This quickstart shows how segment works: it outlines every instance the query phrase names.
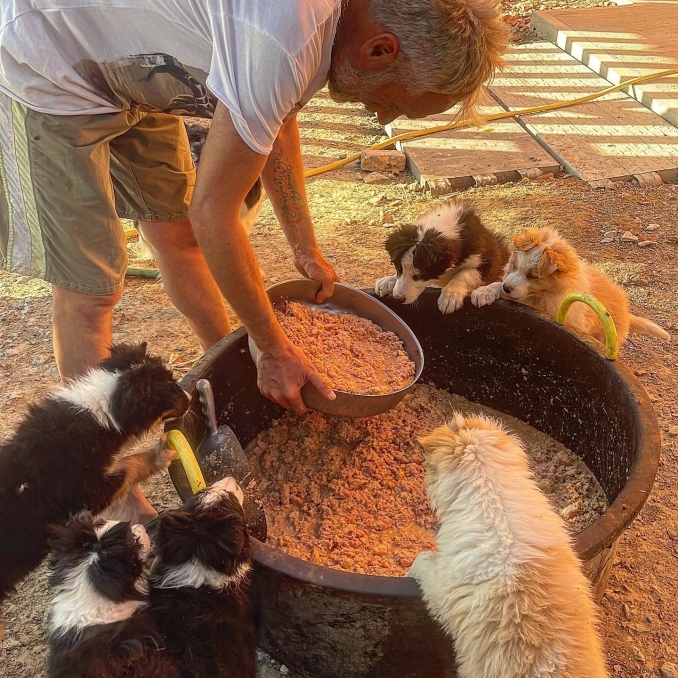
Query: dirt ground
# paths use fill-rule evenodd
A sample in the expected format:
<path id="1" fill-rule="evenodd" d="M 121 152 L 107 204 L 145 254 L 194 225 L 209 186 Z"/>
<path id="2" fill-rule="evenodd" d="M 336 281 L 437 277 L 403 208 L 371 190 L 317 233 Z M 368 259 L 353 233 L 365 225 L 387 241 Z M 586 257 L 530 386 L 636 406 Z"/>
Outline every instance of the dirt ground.
<path id="1" fill-rule="evenodd" d="M 465 191 L 460 197 L 475 206 L 488 226 L 508 235 L 528 226 L 555 226 L 576 245 L 582 255 L 614 277 L 626 290 L 637 313 L 652 318 L 676 336 L 678 295 L 675 273 L 678 250 L 678 185 L 643 190 L 627 185 L 595 190 L 574 179 L 567 178 Z M 678 397 L 675 376 L 677 356 L 676 338 L 666 344 L 647 338 L 631 337 L 621 351 L 621 360 L 632 367 L 653 400 L 664 438 L 661 464 L 653 492 L 643 512 L 621 539 L 609 588 L 601 607 L 602 633 L 612 675 L 627 678 L 659 676 L 663 663 L 678 663 L 678 601 L 673 590 L 678 579 Z M 319 243 L 345 283 L 368 288 L 390 269 L 382 242 L 394 223 L 411 219 L 428 206 L 430 198 L 406 189 L 412 178 L 404 174 L 383 185 L 366 185 L 356 164 L 309 181 L 308 194 Z M 51 352 L 50 289 L 43 283 L 0 272 L 0 439 L 9 437 L 29 403 L 56 386 L 58 375 Z M 180 314 L 171 305 L 160 282 L 129 277 L 126 291 L 114 314 L 115 340 L 147 341 L 152 350 L 165 357 L 184 375 L 202 351 Z M 27 678 L 43 674 L 45 657 L 44 618 L 47 597 L 44 571 L 26 580 L 2 610 L 7 632 L 0 656 L 0 677 Z M 381 137 L 382 130 L 358 107 L 336 105 L 322 93 L 301 113 L 300 122 L 307 167 L 316 167 L 365 146 Z M 251 237 L 267 285 L 297 276 L 281 233 L 270 207 L 266 205 Z M 642 248 L 633 243 L 601 243 L 608 231 L 631 231 L 642 237 L 650 223 L 660 225 L 650 236 L 658 245 Z M 159 510 L 175 504 L 177 499 L 166 475 L 149 484 L 146 491 Z M 277 672 L 278 665 L 262 659 L 262 676 Z M 139 266 L 137 245 L 130 241 L 131 262 Z"/>

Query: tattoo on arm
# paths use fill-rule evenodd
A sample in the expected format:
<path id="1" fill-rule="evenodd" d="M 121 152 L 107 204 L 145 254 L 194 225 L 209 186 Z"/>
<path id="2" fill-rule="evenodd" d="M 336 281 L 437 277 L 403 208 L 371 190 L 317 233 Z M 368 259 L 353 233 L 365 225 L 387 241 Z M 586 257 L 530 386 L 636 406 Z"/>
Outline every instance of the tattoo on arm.
<path id="1" fill-rule="evenodd" d="M 297 205 L 301 202 L 302 198 L 301 194 L 295 190 L 292 184 L 292 163 L 282 160 L 283 152 L 281 149 L 274 157 L 274 166 L 273 171 L 274 177 L 274 181 L 279 193 L 280 204 L 284 217 L 288 221 L 293 221 L 297 216 Z"/>

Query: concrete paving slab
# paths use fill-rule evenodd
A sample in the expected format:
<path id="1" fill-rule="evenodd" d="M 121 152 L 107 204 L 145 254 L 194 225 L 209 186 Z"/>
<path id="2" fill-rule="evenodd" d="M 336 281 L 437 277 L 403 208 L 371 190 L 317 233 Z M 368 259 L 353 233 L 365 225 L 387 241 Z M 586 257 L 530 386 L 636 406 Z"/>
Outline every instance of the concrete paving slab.
<path id="1" fill-rule="evenodd" d="M 455 130 L 398 143 L 397 147 L 405 153 L 408 159 L 408 166 L 420 183 L 439 192 L 489 184 L 517 181 L 527 174 L 533 176 L 560 171 L 559 163 L 539 146 L 523 128 L 512 119 L 488 123 L 485 127 Z M 392 136 L 411 131 L 449 123 L 455 120 L 456 109 L 421 120 L 398 119 L 387 127 L 387 133 Z M 490 115 L 505 110 L 497 105 L 488 105 L 481 108 L 482 115 Z"/>
<path id="2" fill-rule="evenodd" d="M 588 181 L 613 180 L 628 180 L 637 175 L 657 172 L 664 181 L 675 181 L 678 177 L 678 129 L 621 91 L 595 101 L 570 108 L 522 118 L 521 122 L 532 135 L 551 149 L 551 153 L 573 174 Z M 556 101 L 570 100 L 605 89 L 610 84 L 586 66 L 551 43 L 535 43 L 514 47 L 507 56 L 505 68 L 492 84 L 491 91 L 507 110 L 531 107 Z"/>
<path id="3" fill-rule="evenodd" d="M 561 48 L 614 85 L 636 76 L 678 67 L 678 0 L 667 0 L 659 2 L 644 2 L 622 6 L 534 12 L 532 24 L 541 36 Z M 678 75 L 652 83 L 633 86 L 629 94 L 674 125 L 678 126 Z"/>

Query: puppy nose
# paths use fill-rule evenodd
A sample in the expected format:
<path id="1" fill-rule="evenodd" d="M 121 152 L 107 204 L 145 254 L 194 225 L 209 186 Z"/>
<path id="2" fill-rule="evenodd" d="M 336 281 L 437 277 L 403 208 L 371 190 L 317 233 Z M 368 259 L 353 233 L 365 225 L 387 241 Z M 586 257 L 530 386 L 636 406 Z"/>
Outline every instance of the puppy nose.
<path id="1" fill-rule="evenodd" d="M 513 288 L 513 287 L 504 283 L 502 286 L 503 291 L 507 294 L 510 294 Z"/>

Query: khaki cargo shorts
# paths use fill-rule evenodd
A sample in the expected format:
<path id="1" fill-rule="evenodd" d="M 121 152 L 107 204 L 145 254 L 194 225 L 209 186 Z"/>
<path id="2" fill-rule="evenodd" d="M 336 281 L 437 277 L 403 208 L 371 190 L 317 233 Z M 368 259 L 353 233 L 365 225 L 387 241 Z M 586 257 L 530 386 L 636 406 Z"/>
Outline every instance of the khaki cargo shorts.
<path id="1" fill-rule="evenodd" d="M 54 116 L 35 112 L 0 92 L 0 267 L 80 292 L 101 295 L 116 293 L 122 288 L 127 264 L 126 238 L 119 218 L 150 221 L 186 220 L 195 182 L 195 170 L 181 117 L 133 110 L 110 114 L 75 116 Z"/>

